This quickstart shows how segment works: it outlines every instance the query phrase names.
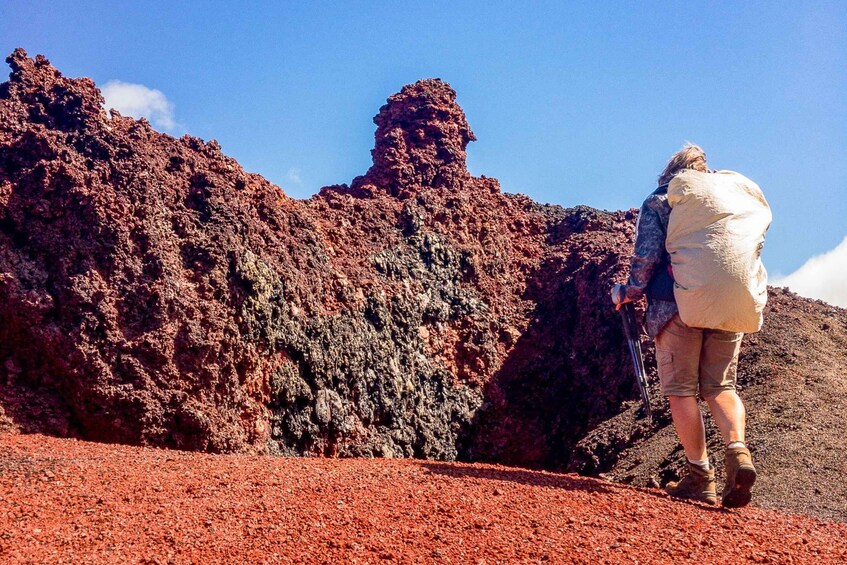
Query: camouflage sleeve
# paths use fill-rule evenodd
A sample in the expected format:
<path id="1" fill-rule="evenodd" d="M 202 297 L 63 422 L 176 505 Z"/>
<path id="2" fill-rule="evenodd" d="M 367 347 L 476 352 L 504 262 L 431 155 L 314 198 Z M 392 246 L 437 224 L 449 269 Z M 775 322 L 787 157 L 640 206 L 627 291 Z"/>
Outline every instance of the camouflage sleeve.
<path id="1" fill-rule="evenodd" d="M 662 262 L 665 254 L 666 220 L 663 216 L 663 202 L 661 198 L 651 195 L 644 203 L 640 209 L 636 227 L 636 239 L 630 263 L 631 267 L 630 276 L 627 286 L 627 297 L 634 300 L 640 298 L 654 274 L 656 269 Z"/>

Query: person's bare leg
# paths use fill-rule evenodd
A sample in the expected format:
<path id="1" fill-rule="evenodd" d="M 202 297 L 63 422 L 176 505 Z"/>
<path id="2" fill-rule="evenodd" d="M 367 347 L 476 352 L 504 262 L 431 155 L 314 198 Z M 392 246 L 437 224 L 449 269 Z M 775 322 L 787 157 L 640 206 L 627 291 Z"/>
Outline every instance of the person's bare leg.
<path id="1" fill-rule="evenodd" d="M 686 456 L 691 461 L 702 461 L 707 459 L 704 422 L 695 396 L 668 396 L 673 422 Z"/>
<path id="2" fill-rule="evenodd" d="M 706 399 L 710 409 L 712 416 L 721 432 L 725 445 L 735 442 L 745 442 L 745 432 L 746 410 L 738 394 L 733 390 L 727 390 Z"/>
<path id="3" fill-rule="evenodd" d="M 752 461 L 751 455 L 744 442 L 746 412 L 743 403 L 734 390 L 727 390 L 707 399 L 712 415 L 720 430 L 726 446 L 725 462 L 726 482 L 721 498 L 721 504 L 726 507 L 741 507 L 747 505 L 751 499 L 751 489 L 756 480 L 756 471 Z"/>

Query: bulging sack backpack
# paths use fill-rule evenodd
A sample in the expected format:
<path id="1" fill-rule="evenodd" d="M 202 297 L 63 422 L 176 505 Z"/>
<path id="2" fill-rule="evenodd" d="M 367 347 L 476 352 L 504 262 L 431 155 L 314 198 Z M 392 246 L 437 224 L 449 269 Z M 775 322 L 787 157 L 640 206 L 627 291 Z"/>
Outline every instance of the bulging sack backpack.
<path id="1" fill-rule="evenodd" d="M 707 173 L 684 169 L 672 179 L 668 188 L 668 202 L 671 208 L 666 243 L 673 270 L 674 294 L 681 319 L 687 326 L 748 333 L 759 331 L 763 318 L 762 314 L 767 300 L 767 273 L 760 258 L 766 232 L 772 220 L 771 211 L 759 187 L 743 175 L 730 171 Z"/>

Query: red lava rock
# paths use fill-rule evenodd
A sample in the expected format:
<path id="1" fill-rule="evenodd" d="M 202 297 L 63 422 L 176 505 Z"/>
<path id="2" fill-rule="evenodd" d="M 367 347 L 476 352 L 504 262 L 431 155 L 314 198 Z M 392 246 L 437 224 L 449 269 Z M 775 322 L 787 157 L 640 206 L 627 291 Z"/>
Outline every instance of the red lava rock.
<path id="1" fill-rule="evenodd" d="M 221 153 L 219 144 L 185 136 L 178 139 L 153 131 L 147 122 L 104 112 L 102 96 L 89 79 L 66 79 L 45 59 L 17 50 L 7 59 L 13 72 L 0 89 L 0 351 L 6 376 L 0 379 L 0 402 L 10 427 L 97 440 L 217 452 L 238 451 L 293 454 L 491 458 L 556 466 L 586 429 L 588 414 L 613 413 L 633 385 L 618 369 L 626 366 L 624 354 L 603 355 L 593 347 L 596 330 L 618 332 L 606 304 L 606 289 L 631 235 L 632 214 L 540 206 L 523 196 L 502 194 L 496 180 L 469 175 L 464 148 L 474 137 L 451 87 L 436 78 L 406 86 L 379 110 L 372 169 L 348 185 L 326 187 L 308 201 L 296 201 Z M 588 390 L 586 378 L 605 373 L 611 385 L 599 396 Z M 568 398 L 565 406 L 538 401 L 546 397 Z M 595 350 L 573 365 L 573 352 Z M 576 301 L 594 311 L 559 307 Z"/>
<path id="2" fill-rule="evenodd" d="M 844 542 L 847 526 L 753 507 L 734 511 L 672 501 L 660 492 L 576 476 L 492 465 L 406 460 L 287 458 L 202 454 L 97 444 L 32 435 L 0 434 L 0 559 L 5 563 L 114 563 L 118 562 L 177 563 L 243 562 L 305 563 L 390 561 L 402 563 L 515 562 L 750 562 L 838 563 L 847 558 Z M 60 486 L 32 479 L 47 467 L 63 480 Z M 209 479 L 227 477 L 225 485 Z"/>
<path id="3" fill-rule="evenodd" d="M 445 188 L 458 191 L 467 189 L 474 182 L 466 166 L 466 145 L 476 139 L 461 108 L 456 104 L 456 93 L 449 85 L 436 78 L 404 86 L 400 93 L 391 96 L 373 120 L 377 127 L 375 148 L 372 152 L 374 164 L 367 174 L 353 181 L 353 190 L 371 193 L 376 186 L 402 198 L 412 197 L 424 187 Z"/>

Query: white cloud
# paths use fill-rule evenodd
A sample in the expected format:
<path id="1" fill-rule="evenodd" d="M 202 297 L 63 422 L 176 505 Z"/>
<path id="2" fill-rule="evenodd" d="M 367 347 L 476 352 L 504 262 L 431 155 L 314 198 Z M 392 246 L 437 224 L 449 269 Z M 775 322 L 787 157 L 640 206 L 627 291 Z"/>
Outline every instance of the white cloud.
<path id="1" fill-rule="evenodd" d="M 146 117 L 153 126 L 171 132 L 177 125 L 174 118 L 174 106 L 161 91 L 149 88 L 141 84 L 128 83 L 116 80 L 112 80 L 106 83 L 101 89 L 107 109 L 114 108 L 122 114 L 137 118 Z"/>
<path id="2" fill-rule="evenodd" d="M 769 283 L 773 286 L 788 286 L 791 291 L 806 297 L 820 299 L 837 306 L 847 308 L 847 236 L 843 241 L 833 249 L 829 251 L 811 258 L 796 271 L 784 277 L 777 277 Z"/>
<path id="3" fill-rule="evenodd" d="M 290 168 L 287 172 L 285 176 L 286 180 L 287 180 L 293 184 L 297 184 L 298 185 L 302 184 L 302 180 L 299 168 Z"/>

